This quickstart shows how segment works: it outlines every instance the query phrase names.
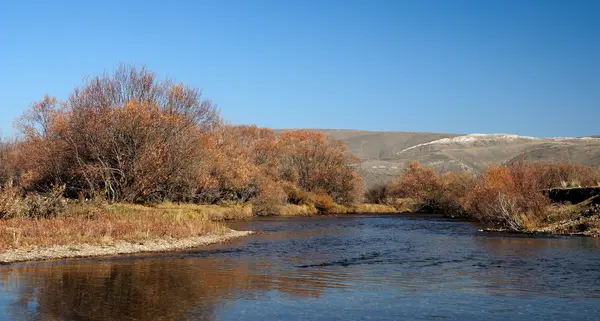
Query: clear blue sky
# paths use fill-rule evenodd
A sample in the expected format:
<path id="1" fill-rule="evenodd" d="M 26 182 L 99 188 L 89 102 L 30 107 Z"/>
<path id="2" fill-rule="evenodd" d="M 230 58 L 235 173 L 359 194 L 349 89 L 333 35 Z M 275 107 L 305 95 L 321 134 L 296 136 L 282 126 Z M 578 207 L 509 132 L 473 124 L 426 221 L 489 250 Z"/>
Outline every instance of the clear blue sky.
<path id="1" fill-rule="evenodd" d="M 218 104 L 225 118 L 235 124 L 245 123 L 278 128 L 339 128 L 402 131 L 505 133 L 540 136 L 575 136 L 600 134 L 600 1 L 505 0 L 327 1 L 300 0 L 292 1 L 54 1 L 0 1 L 0 125 L 5 135 L 14 133 L 12 120 L 46 92 L 64 99 L 84 77 L 112 70 L 120 63 L 144 64 L 161 76 L 168 76 L 204 90 L 205 96 Z"/>

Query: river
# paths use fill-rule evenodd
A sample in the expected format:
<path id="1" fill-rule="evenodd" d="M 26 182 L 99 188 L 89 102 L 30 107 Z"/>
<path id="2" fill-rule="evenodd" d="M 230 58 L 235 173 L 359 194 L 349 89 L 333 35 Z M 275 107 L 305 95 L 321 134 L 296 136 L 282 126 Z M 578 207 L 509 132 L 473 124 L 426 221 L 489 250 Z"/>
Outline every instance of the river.
<path id="1" fill-rule="evenodd" d="M 228 243 L 183 252 L 17 264 L 0 267 L 0 320 L 257 320 L 266 321 L 286 319 L 323 320 L 600 320 L 600 239 L 577 237 L 533 237 L 479 232 L 480 226 L 435 215 L 367 215 L 361 216 L 329 216 L 305 218 L 263 218 L 230 223 L 235 229 L 263 231 L 255 235 Z"/>

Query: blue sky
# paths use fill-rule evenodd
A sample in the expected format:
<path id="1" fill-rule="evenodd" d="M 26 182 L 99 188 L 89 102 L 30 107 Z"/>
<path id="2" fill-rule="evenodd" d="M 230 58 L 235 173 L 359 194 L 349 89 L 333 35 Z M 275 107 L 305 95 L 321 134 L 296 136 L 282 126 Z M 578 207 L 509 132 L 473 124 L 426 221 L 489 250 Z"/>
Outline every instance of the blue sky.
<path id="1" fill-rule="evenodd" d="M 235 124 L 250 124 L 278 128 L 340 128 L 373 130 L 472 133 L 513 133 L 538 136 L 578 136 L 600 134 L 600 1 L 434 0 L 400 1 L 327 1 L 323 0 L 239 1 L 213 1 L 4 1 L 0 3 L 0 127 L 5 135 L 13 135 L 12 120 L 46 93 L 64 99 L 84 77 L 112 70 L 120 63 L 144 64 L 163 77 L 167 76 L 204 90 L 205 96 L 218 104 L 225 118 Z"/>

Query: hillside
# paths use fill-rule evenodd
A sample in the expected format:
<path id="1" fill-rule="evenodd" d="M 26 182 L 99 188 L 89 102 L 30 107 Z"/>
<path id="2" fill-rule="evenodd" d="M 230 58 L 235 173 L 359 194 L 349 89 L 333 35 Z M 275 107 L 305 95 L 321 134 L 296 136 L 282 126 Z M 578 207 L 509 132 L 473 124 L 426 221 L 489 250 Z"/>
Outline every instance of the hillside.
<path id="1" fill-rule="evenodd" d="M 541 138 L 503 134 L 471 134 L 465 135 L 430 133 L 392 132 L 376 132 L 352 130 L 321 130 L 332 138 L 343 140 L 351 151 L 363 160 L 361 167 L 362 175 L 369 186 L 379 182 L 386 182 L 392 180 L 410 161 L 417 160 L 426 166 L 435 168 L 440 171 L 452 171 L 463 170 L 478 172 L 490 165 L 515 161 L 519 159 L 541 161 L 565 161 L 576 162 L 600 167 L 600 138 L 587 137 L 583 138 Z"/>

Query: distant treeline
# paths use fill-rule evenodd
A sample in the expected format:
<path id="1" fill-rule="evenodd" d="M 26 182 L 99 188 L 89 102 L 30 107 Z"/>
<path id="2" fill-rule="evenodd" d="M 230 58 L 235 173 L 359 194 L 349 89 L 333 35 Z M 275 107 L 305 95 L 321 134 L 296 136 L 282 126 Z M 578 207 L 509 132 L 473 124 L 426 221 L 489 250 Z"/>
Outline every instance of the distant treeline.
<path id="1" fill-rule="evenodd" d="M 486 223 L 495 224 L 510 230 L 533 230 L 554 223 L 574 219 L 580 215 L 580 208 L 573 206 L 552 204 L 545 190 L 558 187 L 600 186 L 600 168 L 571 163 L 549 163 L 521 161 L 501 166 L 491 166 L 485 171 L 478 175 L 469 172 L 439 173 L 414 161 L 392 184 L 377 186 L 366 192 L 367 201 L 374 203 L 392 204 L 400 209 L 404 208 L 429 213 L 443 213 L 447 215 L 469 217 Z M 590 228 L 600 228 L 600 221 L 593 221 L 595 225 Z"/>
<path id="2" fill-rule="evenodd" d="M 351 203 L 359 201 L 363 193 L 361 179 L 357 172 L 360 160 L 349 154 L 343 142 L 330 140 L 321 132 L 299 130 L 280 133 L 254 126 L 235 126 L 225 125 L 216 106 L 202 97 L 199 90 L 168 80 L 161 80 L 145 68 L 122 66 L 112 74 L 106 74 L 88 80 L 64 101 L 48 96 L 33 105 L 16 123 L 22 135 L 17 141 L 0 143 L 0 185 L 4 188 L 18 189 L 24 193 L 46 193 L 61 187 L 65 196 L 80 199 L 102 198 L 112 202 L 148 203 L 165 201 L 207 203 L 253 203 L 258 213 L 267 214 L 277 211 L 282 204 L 310 202 L 314 204 Z"/>

